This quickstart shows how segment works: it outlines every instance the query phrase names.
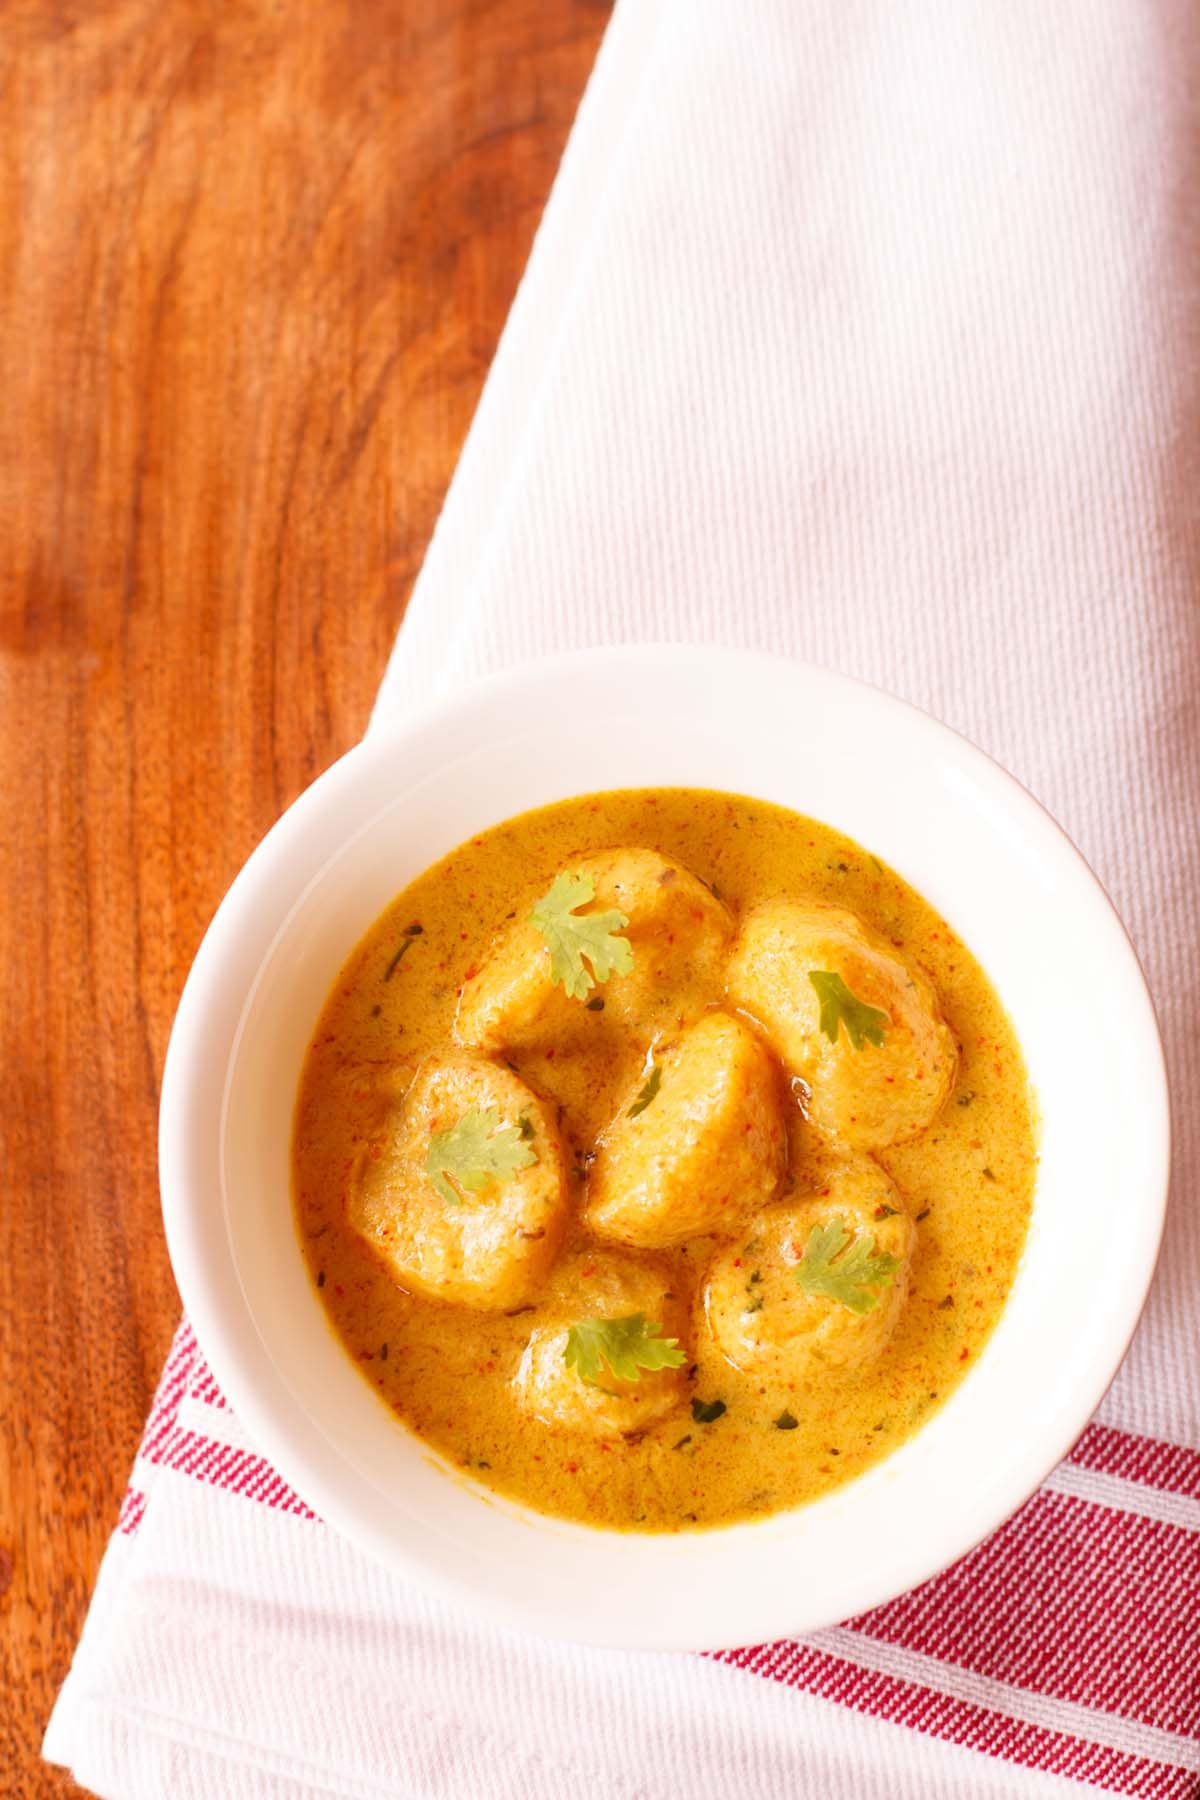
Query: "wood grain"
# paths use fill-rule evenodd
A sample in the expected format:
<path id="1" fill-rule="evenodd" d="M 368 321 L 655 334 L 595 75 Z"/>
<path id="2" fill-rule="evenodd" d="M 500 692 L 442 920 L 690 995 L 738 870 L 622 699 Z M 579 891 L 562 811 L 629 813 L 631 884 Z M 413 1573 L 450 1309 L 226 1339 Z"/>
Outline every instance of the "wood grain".
<path id="1" fill-rule="evenodd" d="M 282 808 L 360 733 L 536 226 L 608 10 L 594 0 L 316 0 L 297 8 L 269 0 L 0 0 L 0 808 L 3 1106 L 0 1110 L 0 1767 L 6 1796 L 79 1792 L 37 1761 L 37 1745 L 75 1641 L 178 1307 L 159 1225 L 154 1152 L 157 1090 L 174 1005 L 201 932 L 236 868 Z"/>

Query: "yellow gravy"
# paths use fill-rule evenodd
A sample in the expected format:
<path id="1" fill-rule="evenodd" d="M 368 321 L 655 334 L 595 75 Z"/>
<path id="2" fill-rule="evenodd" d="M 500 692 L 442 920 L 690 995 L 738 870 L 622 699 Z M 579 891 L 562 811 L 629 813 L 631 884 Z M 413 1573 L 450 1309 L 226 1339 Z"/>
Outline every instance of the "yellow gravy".
<path id="1" fill-rule="evenodd" d="M 302 1073 L 293 1134 L 295 1197 L 299 1239 L 332 1325 L 367 1380 L 413 1431 L 481 1483 L 543 1511 L 604 1527 L 664 1531 L 713 1526 L 800 1505 L 852 1479 L 906 1439 L 968 1374 L 996 1322 L 1014 1278 L 1030 1215 L 1036 1160 L 1033 1104 L 1018 1044 L 986 976 L 950 927 L 892 870 L 831 828 L 769 804 L 702 789 L 626 790 L 572 800 L 514 818 L 459 847 L 398 895 L 349 957 L 324 1007 Z M 873 1366 L 800 1383 L 772 1382 L 734 1370 L 703 1331 L 694 1334 L 686 1400 L 633 1440 L 555 1430 L 518 1410 L 510 1385 L 538 1310 L 489 1314 L 407 1294 L 347 1222 L 347 1197 L 361 1147 L 402 1094 L 422 1056 L 447 1046 L 460 989 L 503 919 L 537 898 L 566 859 L 629 843 L 670 855 L 711 885 L 736 914 L 760 901 L 796 894 L 848 907 L 930 977 L 961 1053 L 956 1084 L 940 1114 L 917 1140 L 876 1153 L 902 1192 L 919 1229 L 908 1301 L 886 1350 Z M 577 1200 L 582 1188 L 585 1142 L 613 1092 L 603 1070 L 581 1068 L 555 1091 L 569 1102 L 563 1129 Z M 652 1258 L 671 1263 L 673 1288 L 693 1298 L 714 1246 L 696 1241 Z M 802 1193 L 811 1152 L 799 1112 L 791 1123 L 791 1184 Z M 521 1076 L 538 1088 L 538 1069 L 521 1065 Z M 577 1224 L 564 1251 L 586 1242 Z"/>

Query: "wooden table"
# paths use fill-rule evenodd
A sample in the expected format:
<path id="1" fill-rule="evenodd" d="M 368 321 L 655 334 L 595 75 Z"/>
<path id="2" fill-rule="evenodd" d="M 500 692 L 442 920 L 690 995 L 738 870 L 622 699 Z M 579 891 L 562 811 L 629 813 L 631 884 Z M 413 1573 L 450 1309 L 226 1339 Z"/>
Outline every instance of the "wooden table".
<path id="1" fill-rule="evenodd" d="M 0 0 L 0 810 L 3 1097 L 0 1130 L 0 1782 L 6 1797 L 79 1792 L 37 1761 L 43 1723 L 66 1670 L 178 1308 L 160 1226 L 155 1165 L 156 1098 L 169 1027 L 188 964 L 223 889 L 276 814 L 360 734 L 491 357 L 608 12 L 595 0 Z"/>

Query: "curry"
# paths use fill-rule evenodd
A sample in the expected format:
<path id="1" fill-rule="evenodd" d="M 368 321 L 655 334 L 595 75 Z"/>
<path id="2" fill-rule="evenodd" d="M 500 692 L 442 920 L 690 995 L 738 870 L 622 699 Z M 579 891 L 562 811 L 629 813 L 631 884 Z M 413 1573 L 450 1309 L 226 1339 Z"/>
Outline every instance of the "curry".
<path id="1" fill-rule="evenodd" d="M 299 1239 L 332 1326 L 383 1402 L 457 1470 L 531 1508 L 598 1526 L 658 1532 L 713 1526 L 800 1506 L 850 1480 L 904 1442 L 972 1369 L 1005 1303 L 1025 1241 L 1036 1170 L 1035 1113 L 1019 1047 L 987 977 L 951 928 L 888 866 L 828 826 L 758 801 L 703 790 L 656 789 L 586 796 L 525 814 L 464 843 L 401 893 L 360 942 L 333 986 L 306 1056 L 294 1125 L 294 1180 Z"/>

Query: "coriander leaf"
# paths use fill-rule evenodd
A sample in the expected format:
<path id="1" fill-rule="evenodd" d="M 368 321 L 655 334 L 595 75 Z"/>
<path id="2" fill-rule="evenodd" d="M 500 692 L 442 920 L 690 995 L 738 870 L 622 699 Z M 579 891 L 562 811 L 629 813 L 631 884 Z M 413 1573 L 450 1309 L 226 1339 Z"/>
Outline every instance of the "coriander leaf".
<path id="1" fill-rule="evenodd" d="M 659 1091 L 662 1078 L 661 1068 L 656 1062 L 648 1079 L 640 1091 L 633 1105 L 629 1108 L 627 1116 L 633 1118 L 641 1114 L 651 1103 Z"/>
<path id="2" fill-rule="evenodd" d="M 849 1039 L 856 1050 L 862 1050 L 865 1041 L 882 1048 L 885 1028 L 890 1022 L 888 1013 L 855 997 L 839 973 L 827 971 L 809 971 L 809 980 L 816 992 L 820 1003 L 819 1029 L 833 1042 L 837 1041 L 840 1024 L 844 1024 Z"/>
<path id="3" fill-rule="evenodd" d="M 642 1312 L 615 1319 L 586 1319 L 573 1323 L 568 1331 L 563 1360 L 586 1382 L 598 1385 L 605 1365 L 616 1379 L 630 1383 L 638 1381 L 641 1371 L 653 1372 L 680 1367 L 687 1361 L 675 1338 L 664 1337 L 660 1323 L 647 1321 Z"/>
<path id="4" fill-rule="evenodd" d="M 728 1410 L 724 1400 L 716 1399 L 710 1402 L 701 1401 L 698 1397 L 692 1399 L 692 1415 L 695 1422 L 707 1424 L 716 1421 Z"/>
<path id="5" fill-rule="evenodd" d="M 578 909 L 594 899 L 594 883 L 590 876 L 559 873 L 547 894 L 533 908 L 531 918 L 549 949 L 552 981 L 561 983 L 568 997 L 583 1000 L 596 982 L 606 982 L 612 973 L 628 974 L 633 966 L 633 952 L 628 940 L 614 934 L 629 924 L 628 917 L 616 909 L 579 917 Z"/>
<path id="6" fill-rule="evenodd" d="M 426 1160 L 426 1170 L 436 1190 L 444 1201 L 457 1205 L 461 1199 L 459 1189 L 479 1193 L 490 1181 L 508 1178 L 537 1161 L 537 1157 L 522 1139 L 522 1132 L 511 1124 L 501 1126 L 499 1108 L 494 1107 L 469 1111 L 450 1129 L 432 1134 Z"/>
<path id="7" fill-rule="evenodd" d="M 773 1422 L 775 1429 L 789 1431 L 797 1428 L 799 1422 L 790 1411 L 785 1409 Z"/>
<path id="8" fill-rule="evenodd" d="M 794 1271 L 795 1280 L 806 1294 L 834 1299 L 860 1315 L 871 1312 L 879 1305 L 880 1294 L 874 1290 L 889 1284 L 898 1266 L 897 1258 L 887 1253 L 874 1253 L 874 1235 L 853 1236 L 843 1218 L 835 1218 L 827 1225 L 814 1225 L 809 1233 L 804 1256 Z"/>

